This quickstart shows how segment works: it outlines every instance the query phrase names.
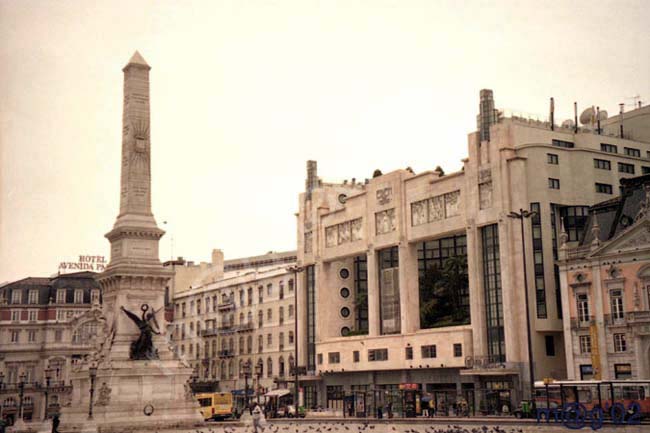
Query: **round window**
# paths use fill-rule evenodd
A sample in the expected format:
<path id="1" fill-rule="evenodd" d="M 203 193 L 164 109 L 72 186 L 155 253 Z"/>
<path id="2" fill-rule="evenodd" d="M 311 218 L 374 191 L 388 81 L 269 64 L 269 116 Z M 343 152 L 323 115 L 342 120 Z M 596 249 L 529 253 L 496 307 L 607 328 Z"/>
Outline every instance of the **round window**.
<path id="1" fill-rule="evenodd" d="M 350 313 L 350 311 L 348 307 L 342 307 L 340 311 L 341 316 L 345 318 L 349 317 Z"/>
<path id="2" fill-rule="evenodd" d="M 347 195 L 345 194 L 339 194 L 338 199 L 338 200 L 341 204 L 345 204 L 347 200 Z"/>
<path id="3" fill-rule="evenodd" d="M 341 330 L 341 336 L 348 336 L 350 333 L 350 328 L 348 327 L 342 327 Z"/>
<path id="4" fill-rule="evenodd" d="M 343 287 L 342 289 L 341 287 L 340 293 L 341 297 L 346 298 L 348 298 L 350 294 L 350 292 L 348 288 L 347 287 Z"/>
<path id="5" fill-rule="evenodd" d="M 342 279 L 346 279 L 349 277 L 350 273 L 348 269 L 346 268 L 342 268 L 339 273 L 339 274 Z"/>

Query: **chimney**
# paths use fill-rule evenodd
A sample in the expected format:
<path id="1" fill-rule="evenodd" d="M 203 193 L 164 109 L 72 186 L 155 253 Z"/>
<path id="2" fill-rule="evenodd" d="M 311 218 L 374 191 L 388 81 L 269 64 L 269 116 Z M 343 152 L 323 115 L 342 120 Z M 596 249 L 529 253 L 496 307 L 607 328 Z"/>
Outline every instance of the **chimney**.
<path id="1" fill-rule="evenodd" d="M 311 160 L 307 160 L 307 176 L 305 189 L 307 194 L 307 199 L 311 199 L 311 193 L 314 189 L 318 187 L 317 165 L 317 161 Z"/>
<path id="2" fill-rule="evenodd" d="M 489 133 L 490 126 L 496 123 L 497 115 L 496 111 L 494 107 L 493 91 L 489 89 L 482 89 L 480 93 L 479 114 L 477 120 L 477 126 L 480 136 L 480 141 L 490 141 L 490 131 Z"/>
<path id="3" fill-rule="evenodd" d="M 212 274 L 215 279 L 219 280 L 223 279 L 224 273 L 224 255 L 221 249 L 212 249 L 211 263 L 213 270 Z"/>
<path id="4" fill-rule="evenodd" d="M 550 120 L 550 124 L 551 130 L 554 130 L 554 99 L 552 96 L 550 99 L 550 117 L 549 115 Z"/>

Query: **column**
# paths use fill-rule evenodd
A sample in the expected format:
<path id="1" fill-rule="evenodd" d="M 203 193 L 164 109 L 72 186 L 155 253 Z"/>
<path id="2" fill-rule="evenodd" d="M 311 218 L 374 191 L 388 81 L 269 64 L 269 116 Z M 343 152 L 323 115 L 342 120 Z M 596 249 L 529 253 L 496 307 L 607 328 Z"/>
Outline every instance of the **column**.
<path id="1" fill-rule="evenodd" d="M 369 327 L 368 336 L 378 336 L 380 333 L 380 308 L 379 285 L 377 260 L 374 248 L 367 251 L 367 263 L 368 285 L 368 313 Z"/>

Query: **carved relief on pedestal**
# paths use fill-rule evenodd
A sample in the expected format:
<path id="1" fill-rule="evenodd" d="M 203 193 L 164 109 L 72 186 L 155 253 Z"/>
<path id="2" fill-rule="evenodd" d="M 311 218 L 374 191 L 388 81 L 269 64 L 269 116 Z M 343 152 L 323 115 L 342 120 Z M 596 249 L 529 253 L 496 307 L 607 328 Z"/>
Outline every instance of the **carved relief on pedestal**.
<path id="1" fill-rule="evenodd" d="M 96 406 L 105 406 L 109 404 L 112 390 L 104 381 L 99 389 L 97 401 L 95 403 Z"/>

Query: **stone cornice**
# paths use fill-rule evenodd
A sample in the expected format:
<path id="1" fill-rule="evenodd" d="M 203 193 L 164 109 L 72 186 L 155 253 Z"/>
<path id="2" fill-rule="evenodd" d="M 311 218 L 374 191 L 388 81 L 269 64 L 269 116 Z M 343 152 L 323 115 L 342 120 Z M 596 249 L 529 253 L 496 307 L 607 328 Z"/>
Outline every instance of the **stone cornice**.
<path id="1" fill-rule="evenodd" d="M 134 238 L 143 239 L 158 240 L 166 233 L 162 230 L 157 228 L 145 227 L 126 226 L 124 227 L 118 227 L 105 234 L 105 237 L 110 241 L 116 240 L 120 238 Z"/>

